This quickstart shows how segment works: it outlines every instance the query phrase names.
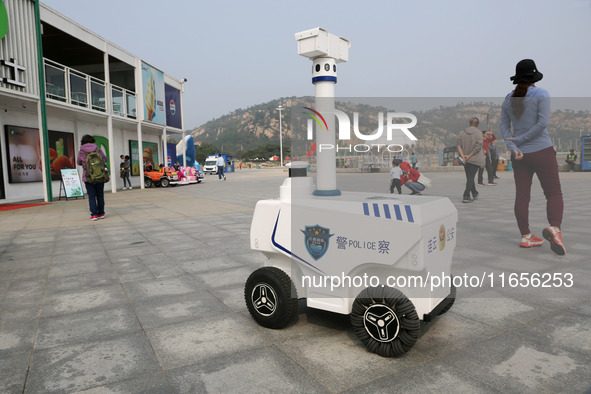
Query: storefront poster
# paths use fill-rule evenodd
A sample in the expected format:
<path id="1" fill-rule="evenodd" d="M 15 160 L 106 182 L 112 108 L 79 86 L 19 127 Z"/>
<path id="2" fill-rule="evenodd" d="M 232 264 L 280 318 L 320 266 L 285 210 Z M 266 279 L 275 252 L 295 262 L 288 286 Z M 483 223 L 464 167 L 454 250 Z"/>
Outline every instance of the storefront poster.
<path id="1" fill-rule="evenodd" d="M 164 85 L 164 74 L 160 71 L 142 62 L 142 81 L 144 104 L 144 120 L 145 120 L 164 125 L 166 124 L 165 100 Z"/>
<path id="2" fill-rule="evenodd" d="M 7 155 L 9 182 L 14 183 L 41 182 L 43 178 L 41 158 L 41 151 L 39 133 L 37 129 L 6 125 L 5 128 L 5 134 L 8 147 L 7 151 Z"/>
<path id="3" fill-rule="evenodd" d="M 147 165 L 152 167 L 155 170 L 159 169 L 158 144 L 150 142 L 143 142 L 143 148 L 141 152 L 139 151 L 138 146 L 138 141 L 134 140 L 130 140 L 129 144 L 131 155 L 131 176 L 138 176 L 140 173 L 140 152 L 142 160 L 141 162 L 145 170 Z"/>
<path id="4" fill-rule="evenodd" d="M 83 193 L 80 178 L 77 169 L 61 169 L 60 171 L 67 199 L 68 198 L 79 197 L 83 197 Z"/>
<path id="5" fill-rule="evenodd" d="M 180 91 L 169 85 L 165 84 L 165 96 L 166 118 L 166 126 L 182 129 L 181 115 L 180 96 Z"/>
<path id="6" fill-rule="evenodd" d="M 76 153 L 74 149 L 74 134 L 70 133 L 48 130 L 49 156 L 52 180 L 60 180 L 60 170 L 65 169 L 75 169 L 76 157 Z"/>

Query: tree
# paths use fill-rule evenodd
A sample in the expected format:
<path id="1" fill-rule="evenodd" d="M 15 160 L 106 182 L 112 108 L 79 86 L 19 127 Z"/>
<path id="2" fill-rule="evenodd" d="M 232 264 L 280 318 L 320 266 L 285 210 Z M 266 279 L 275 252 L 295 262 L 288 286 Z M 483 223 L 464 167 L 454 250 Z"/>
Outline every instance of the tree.
<path id="1" fill-rule="evenodd" d="M 211 144 L 205 143 L 200 144 L 202 145 L 197 145 L 195 146 L 196 150 L 196 159 L 198 163 L 202 164 L 205 162 L 205 158 L 208 156 L 213 155 L 217 153 L 221 153 L 221 151 L 218 147 Z"/>

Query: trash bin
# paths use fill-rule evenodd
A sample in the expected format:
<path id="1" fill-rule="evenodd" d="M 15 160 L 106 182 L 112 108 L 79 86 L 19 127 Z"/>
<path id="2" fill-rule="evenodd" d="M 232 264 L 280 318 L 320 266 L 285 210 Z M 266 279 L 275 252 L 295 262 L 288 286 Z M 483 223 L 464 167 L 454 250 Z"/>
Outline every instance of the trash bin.
<path id="1" fill-rule="evenodd" d="M 497 171 L 505 171 L 506 169 L 506 160 L 503 158 L 499 158 L 498 164 L 497 167 Z"/>

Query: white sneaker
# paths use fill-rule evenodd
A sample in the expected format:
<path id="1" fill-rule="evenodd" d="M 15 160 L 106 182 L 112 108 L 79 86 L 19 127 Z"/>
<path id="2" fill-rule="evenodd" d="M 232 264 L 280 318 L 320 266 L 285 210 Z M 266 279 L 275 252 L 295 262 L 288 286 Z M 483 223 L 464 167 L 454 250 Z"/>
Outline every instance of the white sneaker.
<path id="1" fill-rule="evenodd" d="M 122 190 L 126 190 L 126 187 L 123 187 Z"/>
<path id="2" fill-rule="evenodd" d="M 133 188 L 131 186 L 127 189 L 131 190 Z"/>

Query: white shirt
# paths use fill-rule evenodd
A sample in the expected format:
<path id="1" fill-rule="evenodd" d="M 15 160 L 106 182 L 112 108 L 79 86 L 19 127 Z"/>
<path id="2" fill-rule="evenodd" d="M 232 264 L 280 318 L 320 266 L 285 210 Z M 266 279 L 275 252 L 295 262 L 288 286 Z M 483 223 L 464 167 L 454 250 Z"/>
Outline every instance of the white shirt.
<path id="1" fill-rule="evenodd" d="M 400 179 L 400 178 L 402 175 L 402 171 L 400 167 L 399 166 L 397 167 L 392 167 L 390 170 L 390 175 L 392 179 Z"/>
<path id="2" fill-rule="evenodd" d="M 225 162 L 223 157 L 218 157 L 216 160 L 216 165 L 219 166 L 225 166 Z"/>

